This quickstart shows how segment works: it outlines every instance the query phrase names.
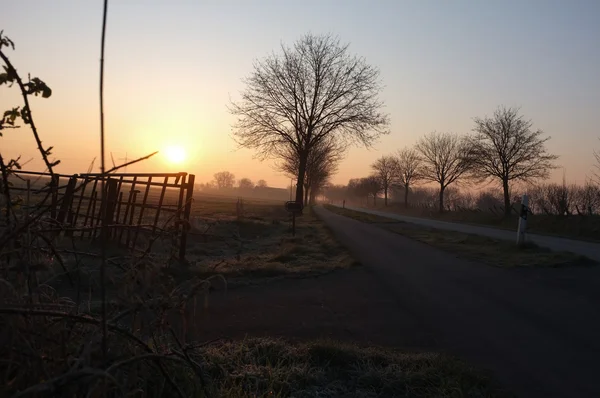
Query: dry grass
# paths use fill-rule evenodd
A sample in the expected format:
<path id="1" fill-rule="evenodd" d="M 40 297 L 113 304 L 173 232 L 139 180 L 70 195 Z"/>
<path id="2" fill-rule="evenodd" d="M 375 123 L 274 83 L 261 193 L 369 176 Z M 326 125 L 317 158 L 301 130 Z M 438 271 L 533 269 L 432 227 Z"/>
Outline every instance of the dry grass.
<path id="1" fill-rule="evenodd" d="M 290 218 L 280 203 L 244 201 L 244 218 L 238 221 L 231 211 L 235 203 L 203 201 L 194 209 L 194 213 L 202 220 L 196 223 L 194 234 L 188 246 L 188 258 L 190 265 L 187 270 L 194 276 L 206 277 L 217 272 L 226 277 L 230 286 L 258 283 L 282 277 L 298 277 L 313 276 L 357 265 L 350 255 L 335 239 L 323 223 L 308 209 L 296 221 L 296 233 L 293 237 L 290 230 Z"/>
<path id="2" fill-rule="evenodd" d="M 494 385 L 488 377 L 460 362 L 438 354 L 424 353 L 409 353 L 373 347 L 366 348 L 329 341 L 319 341 L 307 343 L 291 343 L 286 341 L 269 339 L 254 339 L 241 342 L 226 342 L 209 346 L 201 350 L 211 382 L 212 395 L 224 397 L 407 397 L 507 397 L 511 395 Z"/>
<path id="3" fill-rule="evenodd" d="M 470 260 L 494 266 L 509 267 L 555 267 L 587 265 L 595 265 L 596 263 L 586 257 L 568 252 L 556 252 L 530 244 L 523 247 L 518 247 L 512 242 L 459 232 L 436 229 L 399 221 L 384 217 L 341 208 L 334 206 L 325 206 L 331 211 L 338 214 L 353 218 L 359 221 L 373 223 L 392 232 L 411 238 Z"/>

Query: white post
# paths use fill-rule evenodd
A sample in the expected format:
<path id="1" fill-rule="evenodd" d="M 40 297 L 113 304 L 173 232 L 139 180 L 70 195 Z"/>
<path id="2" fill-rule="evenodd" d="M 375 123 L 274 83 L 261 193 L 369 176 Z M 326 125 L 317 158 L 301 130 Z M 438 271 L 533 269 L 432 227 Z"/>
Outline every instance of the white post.
<path id="1" fill-rule="evenodd" d="M 528 212 L 528 196 L 523 194 L 521 204 L 521 209 L 518 226 L 517 237 L 517 245 L 521 245 L 525 242 L 526 234 L 526 229 Z"/>

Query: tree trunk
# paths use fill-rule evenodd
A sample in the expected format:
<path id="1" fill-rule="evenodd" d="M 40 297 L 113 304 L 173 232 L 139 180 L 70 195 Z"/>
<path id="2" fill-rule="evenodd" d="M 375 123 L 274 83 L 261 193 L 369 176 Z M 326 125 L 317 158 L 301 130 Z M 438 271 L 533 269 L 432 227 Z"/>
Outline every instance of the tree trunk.
<path id="1" fill-rule="evenodd" d="M 384 205 L 387 206 L 388 204 L 388 188 L 387 184 L 384 188 Z"/>
<path id="2" fill-rule="evenodd" d="M 505 208 L 504 214 L 505 218 L 509 218 L 511 214 L 511 204 L 509 191 L 509 187 L 508 180 L 504 178 L 503 183 L 504 204 L 504 210 Z"/>
<path id="3" fill-rule="evenodd" d="M 299 151 L 299 165 L 297 183 L 296 192 L 296 196 L 295 201 L 303 205 L 304 191 L 304 184 L 308 155 L 308 151 Z"/>
<path id="4" fill-rule="evenodd" d="M 307 205 L 309 204 L 309 200 L 308 202 L 309 196 L 309 185 L 305 185 L 304 188 L 305 192 L 304 193 L 304 204 Z"/>
<path id="5" fill-rule="evenodd" d="M 404 189 L 405 189 L 404 198 L 404 202 L 405 208 L 408 208 L 408 198 L 409 188 L 409 184 L 405 184 Z"/>
<path id="6" fill-rule="evenodd" d="M 316 190 L 311 187 L 310 190 L 309 204 L 311 205 L 315 205 L 316 199 Z"/>
<path id="7" fill-rule="evenodd" d="M 440 187 L 439 198 L 439 212 L 442 213 L 444 212 L 444 194 L 445 188 L 442 184 Z"/>

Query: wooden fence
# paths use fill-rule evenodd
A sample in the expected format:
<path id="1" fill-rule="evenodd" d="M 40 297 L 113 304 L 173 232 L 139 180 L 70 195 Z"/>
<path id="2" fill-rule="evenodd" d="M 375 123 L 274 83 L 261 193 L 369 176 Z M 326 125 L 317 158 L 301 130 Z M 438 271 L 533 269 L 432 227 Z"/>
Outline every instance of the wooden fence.
<path id="1" fill-rule="evenodd" d="M 168 234 L 178 246 L 178 253 L 180 260 L 185 258 L 195 176 L 187 173 L 130 173 L 103 175 L 99 174 L 60 175 L 25 171 L 15 171 L 15 181 L 22 182 L 13 184 L 12 190 L 23 192 L 32 208 L 43 197 L 47 197 L 49 219 L 54 225 L 53 229 L 67 236 L 94 239 L 99 238 L 102 225 L 108 228 L 107 235 L 110 240 L 132 249 L 143 249 L 148 239 L 140 239 L 158 234 Z"/>

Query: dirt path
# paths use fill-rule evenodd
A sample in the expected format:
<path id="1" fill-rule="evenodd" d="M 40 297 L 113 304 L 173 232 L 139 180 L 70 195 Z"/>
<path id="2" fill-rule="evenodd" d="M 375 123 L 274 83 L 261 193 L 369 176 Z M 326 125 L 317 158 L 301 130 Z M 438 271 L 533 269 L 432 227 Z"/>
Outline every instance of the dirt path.
<path id="1" fill-rule="evenodd" d="M 598 316 L 600 305 L 600 271 L 599 267 L 560 269 L 522 270 L 496 268 L 467 262 L 423 244 L 361 222 L 334 214 L 322 208 L 317 208 L 316 212 L 333 230 L 336 235 L 371 272 L 374 279 L 395 296 L 400 316 L 406 316 L 423 331 L 430 331 L 436 345 L 485 368 L 492 369 L 499 380 L 521 396 L 560 397 L 600 397 L 600 362 L 597 357 L 600 352 L 600 320 Z M 383 315 L 366 312 L 364 316 L 376 319 Z M 393 315 L 394 311 L 391 304 L 389 310 Z M 373 304 L 365 308 L 377 308 Z"/>
<path id="2" fill-rule="evenodd" d="M 386 217 L 397 220 L 421 225 L 438 229 L 449 230 L 489 237 L 502 240 L 516 241 L 516 231 L 512 231 L 489 227 L 479 226 L 468 224 L 454 223 L 436 220 L 401 215 L 388 212 L 362 208 L 345 206 L 347 209 Z M 596 243 L 557 237 L 534 234 L 528 234 L 527 239 L 536 244 L 543 247 L 558 251 L 568 251 L 585 256 L 596 261 L 600 261 L 600 243 Z"/>

